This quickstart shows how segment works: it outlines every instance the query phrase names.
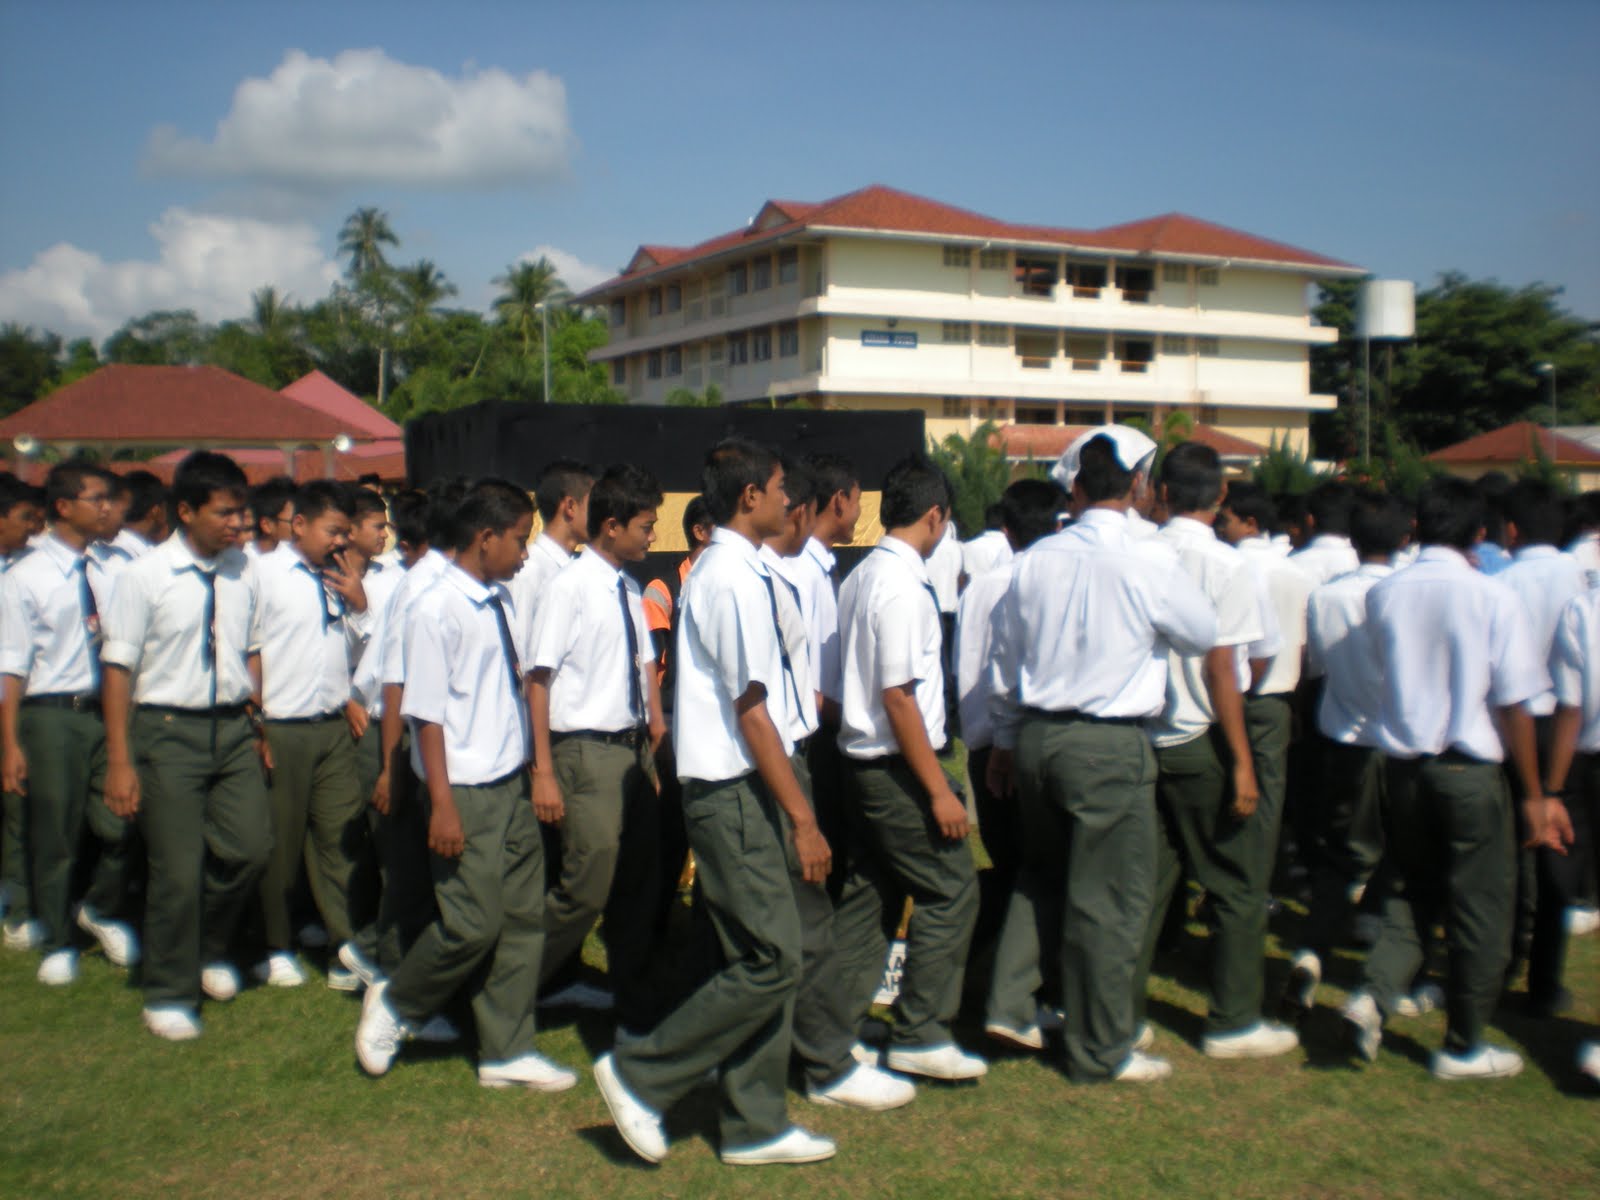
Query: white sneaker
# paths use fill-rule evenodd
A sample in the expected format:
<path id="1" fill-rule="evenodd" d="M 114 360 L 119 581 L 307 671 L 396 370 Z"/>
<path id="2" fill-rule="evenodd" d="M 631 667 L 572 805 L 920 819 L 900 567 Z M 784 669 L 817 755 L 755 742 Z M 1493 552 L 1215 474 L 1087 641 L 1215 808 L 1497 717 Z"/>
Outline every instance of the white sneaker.
<path id="1" fill-rule="evenodd" d="M 1147 1021 L 1140 1025 L 1131 1049 L 1136 1052 L 1142 1052 L 1149 1049 L 1155 1041 L 1155 1034 L 1152 1026 Z"/>
<path id="2" fill-rule="evenodd" d="M 1136 1050 L 1113 1072 L 1111 1079 L 1116 1082 L 1148 1083 L 1160 1081 L 1169 1078 L 1172 1074 L 1172 1068 L 1168 1060 L 1144 1054 Z"/>
<path id="3" fill-rule="evenodd" d="M 289 988 L 302 986 L 306 981 L 306 976 L 294 955 L 284 952 L 274 952 L 265 960 L 252 967 L 252 975 L 257 981 L 272 987 Z"/>
<path id="4" fill-rule="evenodd" d="M 665 1159 L 669 1150 L 659 1116 L 631 1094 L 616 1072 L 612 1055 L 608 1052 L 596 1060 L 593 1067 L 596 1084 L 620 1135 L 630 1148 L 648 1163 L 659 1163 Z"/>
<path id="5" fill-rule="evenodd" d="M 1284 1026 L 1264 1021 L 1260 1021 L 1243 1029 L 1225 1034 L 1206 1034 L 1202 1041 L 1202 1051 L 1208 1057 L 1222 1059 L 1251 1059 L 1277 1056 L 1295 1049 L 1300 1043 L 1295 1031 Z"/>
<path id="6" fill-rule="evenodd" d="M 1571 906 L 1566 910 L 1565 917 L 1566 930 L 1570 936 L 1582 936 L 1600 931 L 1600 909 L 1589 906 Z"/>
<path id="7" fill-rule="evenodd" d="M 79 927 L 96 939 L 108 960 L 115 966 L 129 968 L 137 964 L 140 958 L 140 945 L 136 934 L 124 923 L 112 920 L 98 920 L 86 905 L 78 909 L 76 921 Z"/>
<path id="8" fill-rule="evenodd" d="M 509 1061 L 498 1063 L 482 1063 L 478 1068 L 479 1085 L 489 1088 L 523 1087 L 533 1091 L 552 1093 L 568 1090 L 577 1083 L 577 1074 L 550 1061 L 535 1053 L 529 1053 Z"/>
<path id="9" fill-rule="evenodd" d="M 362 1068 L 369 1074 L 377 1076 L 387 1073 L 406 1035 L 406 1028 L 386 1002 L 387 983 L 380 983 L 368 989 L 363 999 L 362 1012 L 355 1036 L 356 1054 Z"/>
<path id="10" fill-rule="evenodd" d="M 887 1054 L 886 1065 L 890 1070 L 945 1080 L 965 1080 L 982 1078 L 987 1072 L 987 1062 L 980 1057 L 965 1052 L 952 1042 L 936 1046 L 917 1048 L 891 1047 Z"/>
<path id="11" fill-rule="evenodd" d="M 1600 1086 L 1600 1042 L 1585 1042 L 1580 1045 L 1576 1064 L 1580 1072 L 1587 1076 L 1596 1084 Z"/>
<path id="12" fill-rule="evenodd" d="M 360 987 L 369 987 L 384 978 L 380 968 L 363 954 L 353 942 L 345 942 L 339 948 L 337 955 L 338 962 L 347 972 L 355 977 Z M 332 975 L 330 970 L 330 987 Z"/>
<path id="13" fill-rule="evenodd" d="M 1422 985 L 1409 995 L 1400 997 L 1395 1003 L 1394 1016 L 1410 1018 L 1417 1017 L 1442 1008 L 1445 1002 L 1443 990 L 1437 985 L 1429 983 Z"/>
<path id="14" fill-rule="evenodd" d="M 198 1018 L 189 1010 L 175 1006 L 155 1006 L 144 1008 L 142 1012 L 143 1023 L 149 1032 L 162 1039 L 175 1042 L 194 1040 L 201 1036 L 202 1028 Z"/>
<path id="15" fill-rule="evenodd" d="M 829 1138 L 814 1134 L 798 1126 L 791 1126 L 786 1132 L 766 1142 L 744 1148 L 723 1150 L 720 1155 L 721 1161 L 729 1165 L 803 1164 L 824 1161 L 833 1157 L 837 1150 L 836 1144 Z"/>
<path id="16" fill-rule="evenodd" d="M 1342 1012 L 1343 1018 L 1350 1026 L 1355 1048 L 1360 1056 L 1368 1062 L 1376 1061 L 1382 1036 L 1383 1017 L 1370 993 L 1362 990 L 1351 995 Z"/>
<path id="17" fill-rule="evenodd" d="M 873 1067 L 858 1064 L 842 1078 L 822 1089 L 807 1085 L 806 1098 L 817 1105 L 854 1108 L 869 1111 L 888 1111 L 910 1103 L 916 1096 L 915 1086 L 909 1081 Z"/>
<path id="18" fill-rule="evenodd" d="M 851 1054 L 855 1062 L 863 1066 L 878 1067 L 881 1061 L 881 1052 L 857 1040 L 852 1047 Z"/>
<path id="19" fill-rule="evenodd" d="M 1519 1074 L 1523 1068 L 1523 1060 L 1516 1052 L 1485 1044 L 1470 1055 L 1457 1055 L 1441 1050 L 1432 1057 L 1430 1069 L 1435 1078 L 1444 1081 L 1507 1078 Z"/>
<path id="20" fill-rule="evenodd" d="M 211 1001 L 226 1002 L 236 997 L 240 988 L 240 979 L 238 973 L 231 964 L 219 961 L 209 964 L 202 969 L 200 979 L 202 991 Z"/>
<path id="21" fill-rule="evenodd" d="M 435 1015 L 414 1032 L 414 1040 L 431 1044 L 449 1044 L 460 1040 L 462 1036 L 459 1029 L 444 1015 Z"/>
<path id="22" fill-rule="evenodd" d="M 78 954 L 76 950 L 68 948 L 55 951 L 44 957 L 37 971 L 36 978 L 39 983 L 56 987 L 69 985 L 76 981 L 78 974 Z"/>
<path id="23" fill-rule="evenodd" d="M 1322 965 L 1319 956 L 1312 951 L 1303 949 L 1296 952 L 1291 961 L 1291 968 L 1284 995 L 1289 1004 L 1303 1013 L 1313 1009 L 1316 990 L 1321 980 Z"/>
<path id="24" fill-rule="evenodd" d="M 44 942 L 44 928 L 39 921 L 32 919 L 18 922 L 13 921 L 4 923 L 3 940 L 5 948 L 24 951 L 37 949 Z"/>
<path id="25" fill-rule="evenodd" d="M 1035 1022 L 1043 1033 L 1061 1033 L 1064 1027 L 1065 1017 L 1063 1010 L 1042 1004 L 1037 1007 Z"/>
<path id="26" fill-rule="evenodd" d="M 315 922 L 309 922 L 298 931 L 297 939 L 302 947 L 309 949 L 323 949 L 329 944 L 329 936 L 325 927 Z"/>
<path id="27" fill-rule="evenodd" d="M 539 999 L 538 1006 L 545 1008 L 573 1008 L 587 1011 L 608 1012 L 614 1008 L 614 997 L 610 991 L 578 980 Z"/>
<path id="28" fill-rule="evenodd" d="M 1035 1051 L 1044 1049 L 1044 1040 L 1042 1031 L 1039 1025 L 1032 1023 L 1019 1027 L 1003 1021 L 990 1021 L 985 1024 L 985 1034 L 1015 1047 Z"/>
<path id="29" fill-rule="evenodd" d="M 327 970 L 325 983 L 328 989 L 343 993 L 354 993 L 362 990 L 362 984 L 358 975 L 342 966 L 332 965 Z"/>

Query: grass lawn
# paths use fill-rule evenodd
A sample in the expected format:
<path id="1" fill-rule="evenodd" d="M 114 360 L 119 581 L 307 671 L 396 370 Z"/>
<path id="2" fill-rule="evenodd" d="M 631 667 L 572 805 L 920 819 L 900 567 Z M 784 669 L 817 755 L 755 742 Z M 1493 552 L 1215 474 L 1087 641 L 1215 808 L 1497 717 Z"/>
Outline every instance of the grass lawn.
<path id="1" fill-rule="evenodd" d="M 1417 1196 L 1593 1195 L 1600 1180 L 1600 1104 L 1571 1066 L 1575 1043 L 1597 1023 L 1600 937 L 1578 940 L 1569 978 L 1582 1003 L 1569 1018 L 1537 1024 L 1503 1012 L 1499 1029 L 1530 1058 L 1521 1078 L 1486 1084 L 1438 1085 L 1425 1072 L 1426 1056 L 1442 1039 L 1441 1015 L 1394 1023 L 1377 1065 L 1358 1070 L 1344 1057 L 1338 1013 L 1328 1006 L 1313 1014 L 1304 1051 L 1266 1063 L 1210 1063 L 1195 1051 L 1203 1003 L 1191 986 L 1202 942 L 1196 937 L 1165 961 L 1151 1013 L 1176 1077 L 1153 1087 L 1076 1087 L 1040 1061 L 1000 1057 L 981 1086 L 924 1086 L 915 1105 L 887 1116 L 815 1108 L 791 1095 L 791 1114 L 840 1142 L 838 1159 L 816 1167 L 739 1172 L 715 1161 L 713 1094 L 700 1091 L 672 1116 L 673 1156 L 659 1169 L 640 1164 L 620 1145 L 586 1070 L 576 1090 L 552 1097 L 482 1090 L 463 1052 L 409 1046 L 388 1078 L 363 1078 L 351 1053 L 357 1002 L 314 983 L 297 991 L 250 989 L 229 1005 L 208 1005 L 201 1041 L 170 1046 L 141 1031 L 138 993 L 98 955 L 86 956 L 78 985 L 58 993 L 33 982 L 34 956 L 7 951 L 0 965 L 0 1196 L 338 1195 L 761 1196 Z M 605 1022 L 553 1022 L 540 1037 L 545 1053 L 584 1068 L 610 1038 Z M 1269 990 L 1285 970 L 1276 940 Z M 1332 973 L 1348 982 L 1354 960 L 1340 960 Z"/>

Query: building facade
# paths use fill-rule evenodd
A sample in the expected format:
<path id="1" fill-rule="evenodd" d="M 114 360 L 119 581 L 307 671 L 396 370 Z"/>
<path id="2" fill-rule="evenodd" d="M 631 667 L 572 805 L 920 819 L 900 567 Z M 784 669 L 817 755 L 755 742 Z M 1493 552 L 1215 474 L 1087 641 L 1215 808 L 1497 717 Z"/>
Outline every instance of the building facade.
<path id="1" fill-rule="evenodd" d="M 610 341 L 592 354 L 633 404 L 663 404 L 674 390 L 717 388 L 726 403 L 805 401 L 821 408 L 920 409 L 931 438 L 970 432 L 985 422 L 1083 426 L 1138 416 L 1158 422 L 1171 409 L 1264 447 L 1276 435 L 1304 449 L 1309 413 L 1335 406 L 1335 397 L 1310 393 L 1309 348 L 1337 341 L 1336 331 L 1311 322 L 1307 286 L 1319 279 L 1363 276 L 1362 268 L 1178 214 L 1090 232 L 1011 224 L 876 185 L 821 204 L 768 201 L 747 227 L 690 247 L 641 246 L 622 274 L 577 297 L 609 315 Z"/>

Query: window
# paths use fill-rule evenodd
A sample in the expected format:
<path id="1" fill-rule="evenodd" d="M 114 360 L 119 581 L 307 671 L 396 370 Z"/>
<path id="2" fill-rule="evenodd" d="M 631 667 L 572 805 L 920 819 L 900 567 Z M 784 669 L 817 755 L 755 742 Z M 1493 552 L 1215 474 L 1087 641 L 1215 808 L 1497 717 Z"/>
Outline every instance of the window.
<path id="1" fill-rule="evenodd" d="M 1021 294 L 1029 297 L 1050 298 L 1057 280 L 1057 261 L 1053 258 L 1029 258 L 1018 255 L 1013 274 Z"/>
<path id="2" fill-rule="evenodd" d="M 1010 342 L 1009 326 L 1001 324 L 991 324 L 985 323 L 978 326 L 978 340 L 980 345 L 995 346 L 1008 346 Z"/>
<path id="3" fill-rule="evenodd" d="M 730 335 L 727 339 L 727 358 L 730 366 L 743 365 L 749 361 L 748 337 L 743 333 Z"/>
<path id="4" fill-rule="evenodd" d="M 1215 424 L 1219 418 L 1219 407 L 1211 405 L 1201 405 L 1198 410 L 1198 419 L 1200 423 L 1207 424 Z"/>
<path id="5" fill-rule="evenodd" d="M 751 335 L 752 356 L 755 361 L 769 361 L 773 356 L 772 334 L 770 328 L 755 330 Z"/>
<path id="6" fill-rule="evenodd" d="M 799 249 L 785 249 L 778 252 L 778 284 L 783 285 L 797 282 L 799 274 Z"/>
<path id="7" fill-rule="evenodd" d="M 1002 249 L 987 249 L 980 252 L 980 269 L 987 270 L 1005 270 L 1009 265 L 1009 251 Z"/>
<path id="8" fill-rule="evenodd" d="M 728 269 L 726 276 L 726 293 L 730 296 L 736 296 L 746 294 L 748 290 L 748 273 L 746 264 L 739 264 Z"/>
<path id="9" fill-rule="evenodd" d="M 1162 275 L 1163 282 L 1175 284 L 1186 284 L 1188 280 L 1188 264 L 1174 263 L 1163 264 Z"/>
<path id="10" fill-rule="evenodd" d="M 1220 272 L 1218 268 L 1200 268 L 1197 272 L 1197 281 L 1200 286 L 1218 286 L 1220 281 Z"/>
<path id="11" fill-rule="evenodd" d="M 945 267 L 962 268 L 969 268 L 971 264 L 971 247 L 947 245 L 943 248 L 943 263 Z"/>
<path id="12" fill-rule="evenodd" d="M 1187 355 L 1189 351 L 1189 339 L 1183 335 L 1168 335 L 1162 338 L 1162 353 L 1172 355 Z"/>
<path id="13" fill-rule="evenodd" d="M 715 364 L 723 362 L 725 353 L 725 343 L 721 340 L 714 340 L 709 343 L 708 348 L 708 358 L 710 363 Z"/>
<path id="14" fill-rule="evenodd" d="M 612 300 L 610 307 L 610 324 L 614 327 L 621 327 L 626 322 L 626 301 L 622 299 Z"/>
<path id="15" fill-rule="evenodd" d="M 681 310 L 683 299 L 681 286 L 677 284 L 671 284 L 665 290 L 665 306 L 667 312 L 674 313 Z"/>
<path id="16" fill-rule="evenodd" d="M 1120 361 L 1122 373 L 1148 373 L 1154 357 L 1154 343 L 1147 339 L 1119 339 L 1116 344 L 1117 357 Z"/>
<path id="17" fill-rule="evenodd" d="M 772 280 L 772 266 L 770 257 L 762 257 L 754 260 L 752 266 L 752 289 L 758 291 L 770 288 Z"/>
<path id="18" fill-rule="evenodd" d="M 1093 372 L 1099 370 L 1105 353 L 1105 342 L 1103 338 L 1090 336 L 1067 336 L 1067 354 L 1071 361 L 1071 366 L 1073 371 Z"/>
<path id="19" fill-rule="evenodd" d="M 666 375 L 671 376 L 681 376 L 683 368 L 681 348 L 674 347 L 666 350 Z"/>
<path id="20" fill-rule="evenodd" d="M 1016 353 L 1025 369 L 1049 369 L 1057 352 L 1058 340 L 1054 333 L 1018 332 L 1015 344 Z"/>
<path id="21" fill-rule="evenodd" d="M 1067 264 L 1067 281 L 1072 288 L 1073 297 L 1083 299 L 1093 299 L 1099 296 L 1107 281 L 1107 267 L 1102 263 L 1075 262 L 1070 260 Z"/>
<path id="22" fill-rule="evenodd" d="M 790 357 L 797 356 L 799 352 L 798 322 L 788 322 L 778 325 L 778 353 L 780 357 Z"/>
<path id="23" fill-rule="evenodd" d="M 1104 409 L 1100 407 L 1083 407 L 1067 407 L 1064 412 L 1064 422 L 1069 425 L 1076 425 L 1097 426 L 1104 423 Z"/>
<path id="24" fill-rule="evenodd" d="M 1016 404 L 1015 423 L 1022 425 L 1055 425 L 1055 412 L 1054 405 L 1030 405 L 1020 403 Z"/>
<path id="25" fill-rule="evenodd" d="M 1123 293 L 1122 297 L 1125 302 L 1136 303 L 1149 303 L 1155 285 L 1154 270 L 1150 267 L 1118 266 L 1115 273 L 1115 284 Z"/>
<path id="26" fill-rule="evenodd" d="M 1197 355 L 1205 357 L 1216 357 L 1220 354 L 1219 339 L 1215 337 L 1196 337 L 1195 341 Z"/>
<path id="27" fill-rule="evenodd" d="M 944 418 L 951 419 L 967 418 L 968 414 L 968 402 L 965 398 L 957 397 L 944 397 L 942 404 L 942 414 Z"/>
<path id="28" fill-rule="evenodd" d="M 647 314 L 652 317 L 662 315 L 662 294 L 660 289 L 651 289 L 647 294 Z"/>
<path id="29" fill-rule="evenodd" d="M 700 345 L 692 345 L 687 348 L 685 353 L 686 367 L 691 370 L 699 368 L 701 364 L 702 351 Z"/>
<path id="30" fill-rule="evenodd" d="M 614 385 L 620 386 L 626 384 L 626 365 L 625 360 L 620 358 L 612 361 L 612 381 Z"/>
<path id="31" fill-rule="evenodd" d="M 647 354 L 647 377 L 652 380 L 662 378 L 662 354 L 660 350 L 653 350 Z"/>
<path id="32" fill-rule="evenodd" d="M 955 322 L 947 321 L 942 323 L 942 341 L 946 343 L 967 343 L 971 341 L 972 327 L 970 322 Z"/>

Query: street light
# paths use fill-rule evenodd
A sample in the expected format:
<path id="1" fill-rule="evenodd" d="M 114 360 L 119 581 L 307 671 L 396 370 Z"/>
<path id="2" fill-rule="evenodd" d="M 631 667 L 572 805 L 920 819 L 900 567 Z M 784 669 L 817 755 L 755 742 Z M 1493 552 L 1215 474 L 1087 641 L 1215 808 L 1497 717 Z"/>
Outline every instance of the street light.
<path id="1" fill-rule="evenodd" d="M 1553 436 L 1558 423 L 1557 406 L 1556 373 L 1554 364 L 1546 361 L 1537 364 L 1536 369 L 1537 373 L 1546 376 L 1549 382 L 1551 413 L 1551 428 Z"/>
<path id="2" fill-rule="evenodd" d="M 551 403 L 550 360 L 550 351 L 548 337 L 548 301 L 542 301 L 535 304 L 535 309 L 541 313 L 543 364 L 543 402 L 547 404 Z"/>

